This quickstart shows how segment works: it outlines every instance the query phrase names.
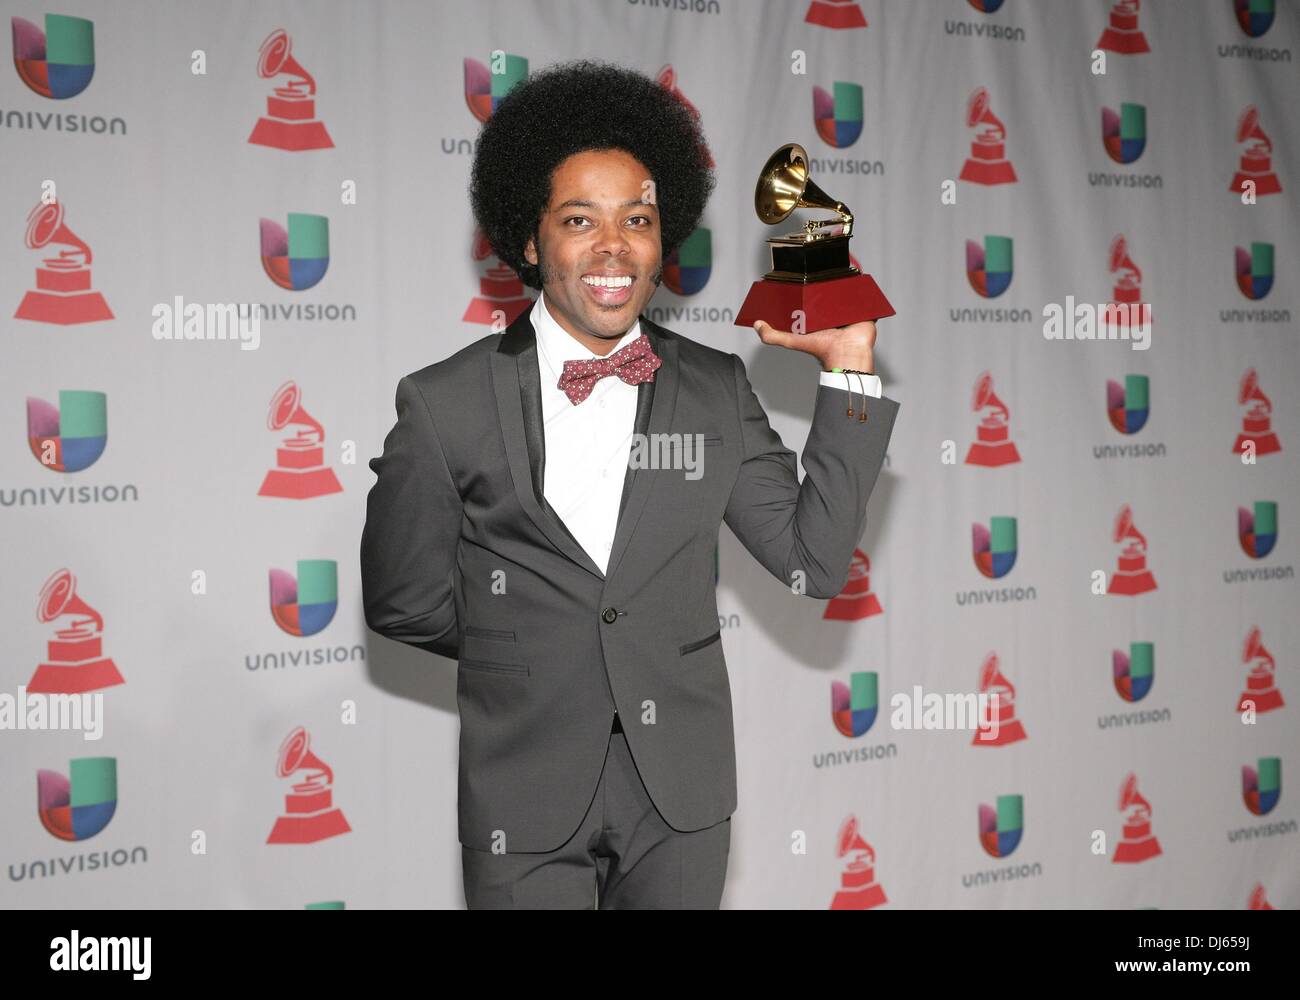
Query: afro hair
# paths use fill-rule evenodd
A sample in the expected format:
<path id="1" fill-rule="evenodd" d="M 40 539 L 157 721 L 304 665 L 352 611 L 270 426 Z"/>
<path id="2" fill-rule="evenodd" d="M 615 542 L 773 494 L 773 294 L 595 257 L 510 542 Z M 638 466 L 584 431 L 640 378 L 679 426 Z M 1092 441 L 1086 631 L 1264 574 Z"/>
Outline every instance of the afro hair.
<path id="1" fill-rule="evenodd" d="M 622 149 L 637 159 L 650 173 L 659 210 L 662 252 L 665 258 L 679 247 L 697 226 L 715 182 L 710 156 L 696 113 L 649 76 L 611 64 L 582 60 L 553 65 L 518 83 L 500 103 L 479 133 L 469 186 L 473 215 L 496 254 L 532 289 L 542 288 L 539 266 L 528 263 L 523 254 L 529 238 L 537 238 L 541 216 L 550 198 L 553 171 L 570 155 L 589 150 Z"/>

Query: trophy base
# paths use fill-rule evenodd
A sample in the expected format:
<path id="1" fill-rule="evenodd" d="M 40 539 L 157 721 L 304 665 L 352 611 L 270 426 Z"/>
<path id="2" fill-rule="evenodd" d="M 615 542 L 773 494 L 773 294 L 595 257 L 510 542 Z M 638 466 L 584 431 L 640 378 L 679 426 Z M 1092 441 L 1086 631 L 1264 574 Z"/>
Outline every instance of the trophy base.
<path id="1" fill-rule="evenodd" d="M 1141 571 L 1134 573 L 1126 573 L 1118 570 L 1112 577 L 1108 593 L 1129 596 L 1141 594 L 1158 589 L 1153 574 L 1149 571 Z"/>
<path id="2" fill-rule="evenodd" d="M 813 0 L 805 16 L 805 23 L 832 29 L 868 28 L 868 22 L 857 4 L 829 3 L 824 0 Z"/>
<path id="3" fill-rule="evenodd" d="M 977 442 L 972 443 L 965 458 L 965 463 L 987 467 L 998 467 L 1003 465 L 1016 463 L 1020 461 L 1020 456 L 1014 443 L 1009 441 L 996 444 Z"/>
<path id="4" fill-rule="evenodd" d="M 71 325 L 115 319 L 101 292 L 89 292 L 72 295 L 28 291 L 13 318 L 65 325 Z"/>
<path id="5" fill-rule="evenodd" d="M 1140 840 L 1134 841 L 1122 841 L 1117 847 L 1112 862 L 1119 863 L 1138 863 L 1161 854 L 1161 849 L 1156 836 L 1149 836 Z"/>
<path id="6" fill-rule="evenodd" d="M 1104 32 L 1096 47 L 1103 50 L 1111 51 L 1121 54 L 1138 54 L 1149 53 L 1151 50 L 1143 32 L 1131 30 L 1125 30 L 1108 27 Z"/>
<path id="7" fill-rule="evenodd" d="M 1000 746 L 1023 740 L 1027 737 L 1023 727 L 1019 720 L 1014 719 L 1000 724 L 997 729 L 997 736 L 990 738 L 981 738 L 986 734 L 994 733 L 993 727 L 983 726 L 978 728 L 972 742 L 972 746 Z"/>
<path id="8" fill-rule="evenodd" d="M 737 326 L 751 326 L 760 319 L 779 330 L 789 330 L 797 313 L 803 316 L 803 328 L 807 333 L 895 315 L 895 310 L 873 279 L 864 273 L 850 276 L 821 281 L 797 282 L 778 281 L 766 279 L 754 282 L 734 322 Z"/>
<path id="9" fill-rule="evenodd" d="M 299 844 L 312 843 L 349 832 L 351 828 L 340 809 L 336 808 L 321 814 L 310 816 L 282 816 L 277 819 L 267 844 Z"/>
<path id="10" fill-rule="evenodd" d="M 476 296 L 467 308 L 461 321 L 486 325 L 492 325 L 496 313 L 500 312 L 505 325 L 509 325 L 532 304 L 533 300 L 527 297 L 522 297 L 506 300 L 495 300 Z"/>
<path id="11" fill-rule="evenodd" d="M 62 664 L 43 663 L 39 664 L 27 686 L 28 693 L 53 694 L 80 694 L 126 683 L 111 657 L 90 662 Z"/>
<path id="12" fill-rule="evenodd" d="M 1284 707 L 1284 702 L 1280 691 L 1276 688 L 1258 693 L 1244 692 L 1239 701 L 1237 711 L 1244 712 L 1252 707 L 1257 712 L 1270 711 Z"/>
<path id="13" fill-rule="evenodd" d="M 326 467 L 302 472 L 279 469 L 269 470 L 257 495 L 293 499 L 306 499 L 318 496 L 342 492 L 343 489 L 331 467 Z"/>
<path id="14" fill-rule="evenodd" d="M 1275 453 L 1281 451 L 1281 446 L 1276 433 L 1271 432 L 1262 435 L 1256 434 L 1240 434 L 1234 444 L 1233 453 L 1240 453 L 1244 451 L 1249 443 L 1253 443 L 1255 447 L 1255 454 L 1259 455 Z"/>
<path id="15" fill-rule="evenodd" d="M 266 118 L 260 118 L 247 141 L 251 144 L 256 144 L 287 151 L 302 151 L 335 147 L 323 121 L 296 122 L 282 121 Z"/>
<path id="16" fill-rule="evenodd" d="M 1016 182 L 1018 179 L 1014 168 L 1009 160 L 990 161 L 971 159 L 966 160 L 959 176 L 959 180 L 985 185 L 993 185 Z"/>
<path id="17" fill-rule="evenodd" d="M 873 908 L 888 902 L 883 888 L 878 884 L 874 883 L 860 889 L 842 890 L 837 892 L 831 905 L 832 910 L 863 910 Z"/>
<path id="18" fill-rule="evenodd" d="M 884 613 L 883 609 L 876 595 L 869 591 L 863 595 L 855 596 L 841 595 L 829 600 L 823 615 L 823 620 L 856 621 Z"/>
<path id="19" fill-rule="evenodd" d="M 1270 173 L 1261 175 L 1239 172 L 1234 175 L 1230 190 L 1238 193 L 1242 192 L 1247 183 L 1253 181 L 1255 185 L 1255 194 L 1260 195 L 1281 193 L 1282 189 L 1276 174 Z"/>

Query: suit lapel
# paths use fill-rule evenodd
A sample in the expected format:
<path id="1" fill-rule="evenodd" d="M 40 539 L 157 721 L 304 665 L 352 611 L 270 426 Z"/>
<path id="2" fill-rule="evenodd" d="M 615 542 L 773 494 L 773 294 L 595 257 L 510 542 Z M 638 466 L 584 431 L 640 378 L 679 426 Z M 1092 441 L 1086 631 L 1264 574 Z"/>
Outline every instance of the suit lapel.
<path id="1" fill-rule="evenodd" d="M 557 549 L 602 581 L 608 578 L 568 529 L 544 496 L 545 440 L 535 329 L 530 320 L 531 306 L 507 328 L 490 360 L 498 414 L 516 495 L 525 512 Z M 641 434 L 664 432 L 670 424 L 677 388 L 677 343 L 656 325 L 641 317 L 641 328 L 662 360 L 653 382 L 639 383 L 634 433 Z M 629 466 L 625 473 L 616 532 L 609 560 L 609 576 L 613 575 L 644 507 L 650 480 Z"/>

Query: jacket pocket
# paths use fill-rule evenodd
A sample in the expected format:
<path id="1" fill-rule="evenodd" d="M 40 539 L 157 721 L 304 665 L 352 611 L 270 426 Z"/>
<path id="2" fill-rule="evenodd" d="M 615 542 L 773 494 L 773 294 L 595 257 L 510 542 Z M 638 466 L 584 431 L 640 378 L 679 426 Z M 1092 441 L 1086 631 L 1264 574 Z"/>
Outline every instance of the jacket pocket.
<path id="1" fill-rule="evenodd" d="M 465 669 L 483 672 L 526 676 L 530 674 L 530 669 L 527 665 L 502 663 L 461 658 L 459 662 L 460 667 Z"/>
<path id="2" fill-rule="evenodd" d="M 508 642 L 515 642 L 515 633 L 510 630 L 490 629 L 467 625 L 461 630 L 465 636 Z"/>
<path id="3" fill-rule="evenodd" d="M 680 654 L 684 655 L 709 645 L 720 640 L 720 629 L 705 638 L 683 644 L 680 648 Z"/>

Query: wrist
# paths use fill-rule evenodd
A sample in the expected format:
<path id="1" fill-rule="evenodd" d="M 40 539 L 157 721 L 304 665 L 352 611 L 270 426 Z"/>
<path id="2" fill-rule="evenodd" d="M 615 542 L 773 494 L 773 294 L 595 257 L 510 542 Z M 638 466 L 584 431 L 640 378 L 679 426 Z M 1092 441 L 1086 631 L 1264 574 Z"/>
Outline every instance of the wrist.
<path id="1" fill-rule="evenodd" d="M 860 372 L 874 373 L 873 356 L 869 353 L 857 353 L 853 354 L 837 354 L 830 356 L 823 360 L 823 369 L 827 371 L 838 369 L 848 369 Z"/>

